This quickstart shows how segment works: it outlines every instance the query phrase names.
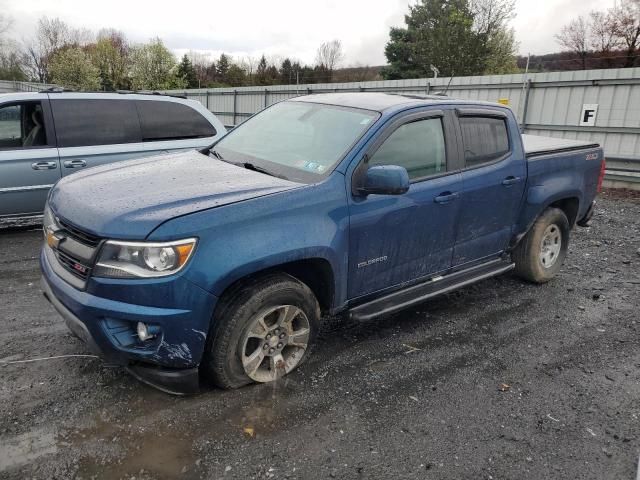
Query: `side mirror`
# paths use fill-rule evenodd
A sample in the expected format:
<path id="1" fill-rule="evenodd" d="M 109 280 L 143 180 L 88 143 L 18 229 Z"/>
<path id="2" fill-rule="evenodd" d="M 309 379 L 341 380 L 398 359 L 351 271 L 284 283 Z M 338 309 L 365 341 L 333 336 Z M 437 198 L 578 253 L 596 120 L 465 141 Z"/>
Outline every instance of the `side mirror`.
<path id="1" fill-rule="evenodd" d="M 363 184 L 357 189 L 359 193 L 365 195 L 369 194 L 392 195 L 398 195 L 406 193 L 410 187 L 410 183 L 408 173 L 404 167 L 393 165 L 379 165 L 368 168 L 363 180 Z"/>

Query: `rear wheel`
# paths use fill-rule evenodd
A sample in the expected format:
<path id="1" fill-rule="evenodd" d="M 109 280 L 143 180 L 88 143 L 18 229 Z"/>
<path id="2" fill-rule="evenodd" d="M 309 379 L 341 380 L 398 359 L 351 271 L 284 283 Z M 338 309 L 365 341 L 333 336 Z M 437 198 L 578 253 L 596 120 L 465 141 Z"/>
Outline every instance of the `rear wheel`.
<path id="1" fill-rule="evenodd" d="M 202 367 L 203 373 L 217 385 L 224 388 L 236 388 L 252 382 L 268 382 L 276 380 L 297 368 L 309 355 L 320 318 L 320 310 L 316 298 L 308 287 L 291 276 L 284 274 L 272 274 L 238 286 L 222 298 L 213 320 L 213 331 L 208 343 Z"/>
<path id="2" fill-rule="evenodd" d="M 570 229 L 568 220 L 563 211 L 557 208 L 548 208 L 540 216 L 526 235 L 514 250 L 512 257 L 516 265 L 515 272 L 523 279 L 536 283 L 545 283 L 552 279 L 560 269 L 565 258 L 569 242 L 569 235 Z"/>

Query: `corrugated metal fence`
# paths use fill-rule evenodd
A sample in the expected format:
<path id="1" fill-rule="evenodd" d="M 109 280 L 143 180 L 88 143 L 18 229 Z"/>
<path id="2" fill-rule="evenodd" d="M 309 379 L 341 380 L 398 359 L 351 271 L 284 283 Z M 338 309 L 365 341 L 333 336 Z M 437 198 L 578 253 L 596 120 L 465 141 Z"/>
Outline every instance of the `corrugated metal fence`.
<path id="1" fill-rule="evenodd" d="M 617 69 L 483 76 L 346 83 L 185 90 L 174 90 L 167 93 L 184 95 L 191 99 L 199 101 L 228 125 L 237 125 L 255 113 L 272 104 L 295 96 L 318 93 L 358 91 L 370 91 L 409 94 L 432 94 L 446 89 L 449 96 L 464 99 L 508 102 L 526 133 L 598 142 L 604 146 L 608 161 L 608 180 L 640 181 L 640 83 L 640 68 L 627 69 Z M 595 120 L 581 126 L 585 105 L 588 109 L 597 104 Z"/>
<path id="2" fill-rule="evenodd" d="M 50 87 L 55 87 L 55 85 L 51 84 L 36 83 L 6 80 L 0 80 L 0 93 L 23 92 L 37 92 Z"/>

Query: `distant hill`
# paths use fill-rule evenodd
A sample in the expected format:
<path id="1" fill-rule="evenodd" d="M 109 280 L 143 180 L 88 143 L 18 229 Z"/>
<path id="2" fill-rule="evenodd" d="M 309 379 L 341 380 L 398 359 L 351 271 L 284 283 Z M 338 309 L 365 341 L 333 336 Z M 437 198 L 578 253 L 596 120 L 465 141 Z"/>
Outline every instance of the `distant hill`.
<path id="1" fill-rule="evenodd" d="M 534 72 L 541 71 L 559 71 L 580 70 L 584 69 L 582 61 L 577 54 L 570 52 L 558 52 L 541 55 L 531 55 L 529 70 Z M 590 52 L 586 59 L 586 69 L 622 68 L 633 66 L 640 66 L 640 55 L 635 55 L 635 58 L 627 59 L 626 52 L 622 51 L 614 51 L 605 55 L 598 53 Z M 518 56 L 517 61 L 517 66 L 524 71 L 527 61 L 527 56 Z"/>

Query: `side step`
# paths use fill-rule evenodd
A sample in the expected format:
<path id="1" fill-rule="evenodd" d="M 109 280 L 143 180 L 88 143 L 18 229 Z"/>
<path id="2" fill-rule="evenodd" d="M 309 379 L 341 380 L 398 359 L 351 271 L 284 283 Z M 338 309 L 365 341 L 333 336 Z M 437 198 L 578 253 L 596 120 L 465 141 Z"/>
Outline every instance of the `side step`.
<path id="1" fill-rule="evenodd" d="M 516 265 L 507 260 L 495 259 L 495 260 L 444 276 L 436 277 L 426 281 L 380 297 L 350 309 L 351 318 L 362 321 L 369 320 L 379 316 L 390 314 L 413 305 L 437 296 L 463 287 L 481 280 L 502 274 L 513 269 Z"/>

